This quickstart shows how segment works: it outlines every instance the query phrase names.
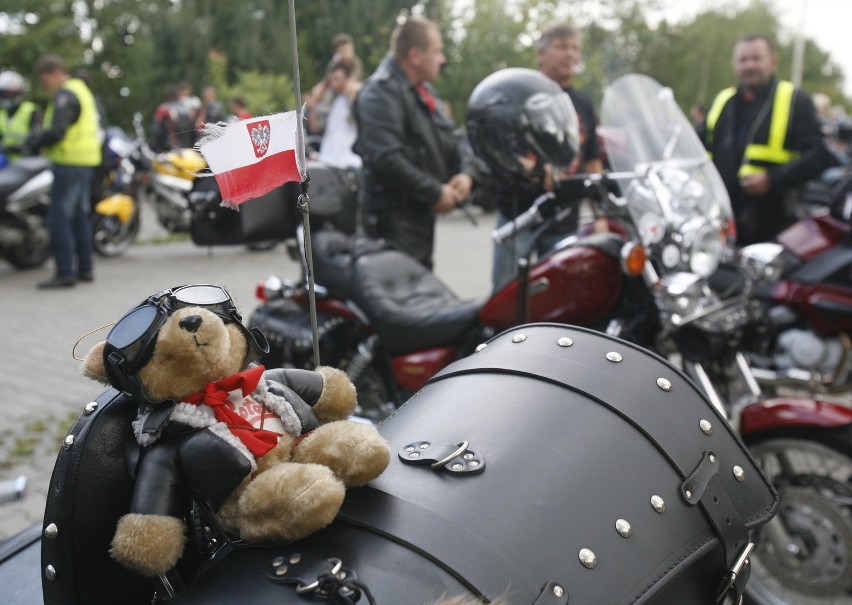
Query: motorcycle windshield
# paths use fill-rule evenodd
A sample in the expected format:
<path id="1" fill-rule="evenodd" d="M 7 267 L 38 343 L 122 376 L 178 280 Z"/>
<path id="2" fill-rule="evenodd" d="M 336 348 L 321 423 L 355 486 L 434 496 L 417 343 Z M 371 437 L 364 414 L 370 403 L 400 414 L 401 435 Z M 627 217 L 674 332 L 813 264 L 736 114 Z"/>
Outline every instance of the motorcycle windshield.
<path id="1" fill-rule="evenodd" d="M 675 101 L 672 91 L 649 77 L 637 74 L 629 74 L 614 81 L 605 92 L 601 113 L 601 134 L 612 172 L 629 173 L 618 179 L 630 213 L 645 245 L 660 242 L 667 233 L 671 234 L 682 230 L 684 224 L 703 218 L 716 228 L 726 232 L 733 223 L 729 197 L 720 176 L 692 126 Z"/>

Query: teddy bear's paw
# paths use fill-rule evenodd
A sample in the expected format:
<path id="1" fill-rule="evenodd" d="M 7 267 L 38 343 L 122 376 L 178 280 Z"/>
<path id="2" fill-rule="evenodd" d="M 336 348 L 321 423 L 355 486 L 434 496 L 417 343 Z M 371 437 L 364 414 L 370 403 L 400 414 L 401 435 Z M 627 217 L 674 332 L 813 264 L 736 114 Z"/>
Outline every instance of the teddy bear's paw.
<path id="1" fill-rule="evenodd" d="M 323 391 L 318 401 L 313 407 L 313 411 L 319 421 L 323 423 L 345 419 L 354 411 L 357 401 L 356 389 L 354 385 L 343 371 L 327 366 L 319 366 L 316 371 L 323 376 Z"/>
<path id="2" fill-rule="evenodd" d="M 118 562 L 147 576 L 153 576 L 165 573 L 176 564 L 183 551 L 185 543 L 184 523 L 178 518 L 160 515 L 148 515 L 132 513 L 120 517 L 111 545 L 110 554 Z"/>
<path id="3" fill-rule="evenodd" d="M 284 463 L 261 474 L 246 488 L 239 500 L 239 513 L 240 533 L 245 539 L 260 541 L 291 540 L 302 538 L 327 525 L 336 517 L 344 498 L 345 487 L 328 468 L 315 464 Z"/>
<path id="4" fill-rule="evenodd" d="M 294 451 L 293 460 L 297 462 L 321 464 L 330 468 L 334 473 L 347 487 L 360 486 L 379 476 L 389 464 L 390 456 L 390 448 L 374 426 L 357 422 L 339 421 L 320 426 L 301 441 Z"/>

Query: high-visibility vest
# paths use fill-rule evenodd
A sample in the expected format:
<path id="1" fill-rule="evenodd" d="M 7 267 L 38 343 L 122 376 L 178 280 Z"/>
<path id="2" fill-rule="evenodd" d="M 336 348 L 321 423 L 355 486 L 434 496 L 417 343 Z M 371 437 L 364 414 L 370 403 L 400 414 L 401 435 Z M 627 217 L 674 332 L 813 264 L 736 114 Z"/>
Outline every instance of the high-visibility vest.
<path id="1" fill-rule="evenodd" d="M 14 114 L 10 117 L 6 109 L 0 109 L 0 136 L 5 146 L 12 147 L 17 147 L 22 145 L 25 141 L 30 133 L 32 117 L 37 107 L 32 101 L 23 101 L 19 106 Z M 20 157 L 19 153 L 10 153 L 9 156 L 12 160 Z"/>
<path id="2" fill-rule="evenodd" d="M 738 174 L 741 177 L 766 171 L 767 166 L 787 164 L 798 156 L 798 152 L 784 147 L 789 124 L 795 87 L 790 81 L 778 81 L 774 89 L 768 136 L 766 141 L 752 141 L 746 146 Z M 707 115 L 707 133 L 708 143 L 711 147 L 716 125 L 724 108 L 736 93 L 736 89 L 732 87 L 720 92 L 715 98 Z"/>
<path id="3" fill-rule="evenodd" d="M 63 139 L 47 148 L 45 155 L 55 164 L 79 166 L 98 166 L 102 160 L 101 145 L 98 134 L 99 128 L 97 107 L 93 95 L 86 84 L 79 78 L 70 78 L 61 86 L 74 94 L 80 104 L 80 116 L 67 130 Z M 45 130 L 50 127 L 54 111 L 54 101 L 52 100 L 46 111 L 44 120 Z"/>

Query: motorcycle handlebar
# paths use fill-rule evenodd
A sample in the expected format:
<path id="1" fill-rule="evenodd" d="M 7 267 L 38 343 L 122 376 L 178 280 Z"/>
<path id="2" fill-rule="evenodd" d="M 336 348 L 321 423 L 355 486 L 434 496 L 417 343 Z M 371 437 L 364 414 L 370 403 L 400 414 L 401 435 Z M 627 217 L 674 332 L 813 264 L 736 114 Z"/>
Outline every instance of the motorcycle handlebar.
<path id="1" fill-rule="evenodd" d="M 576 175 L 558 181 L 553 192 L 544 193 L 533 202 L 530 208 L 521 214 L 512 221 L 492 231 L 492 240 L 499 244 L 511 237 L 520 230 L 530 226 L 540 224 L 545 220 L 555 217 L 560 210 L 587 197 L 591 197 L 600 201 L 610 192 L 617 191 L 616 178 L 623 178 L 624 174 L 619 173 L 614 179 L 607 175 L 595 174 Z"/>
<path id="2" fill-rule="evenodd" d="M 555 198 L 554 193 L 547 193 L 542 195 L 534 201 L 531 207 L 511 221 L 492 231 L 492 240 L 498 244 L 513 236 L 516 232 L 529 226 L 535 222 L 537 224 L 541 223 L 543 219 L 539 211 L 539 206 L 549 199 Z"/>

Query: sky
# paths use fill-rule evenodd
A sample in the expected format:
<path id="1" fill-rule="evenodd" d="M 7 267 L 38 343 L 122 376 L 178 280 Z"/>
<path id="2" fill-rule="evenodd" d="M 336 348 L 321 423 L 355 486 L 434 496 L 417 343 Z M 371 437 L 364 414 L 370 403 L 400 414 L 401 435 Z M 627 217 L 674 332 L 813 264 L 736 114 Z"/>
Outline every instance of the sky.
<path id="1" fill-rule="evenodd" d="M 808 38 L 813 39 L 821 49 L 829 53 L 833 62 L 839 65 L 845 74 L 844 91 L 848 97 L 852 97 L 852 0 L 768 0 L 768 4 L 772 7 L 790 37 L 801 31 Z M 716 8 L 719 4 L 718 0 L 662 0 L 661 4 L 666 7 L 663 12 L 669 20 L 676 20 L 684 16 L 689 16 L 708 8 Z M 781 77 L 789 79 L 792 75 L 788 73 L 779 73 Z M 741 0 L 742 4 L 747 4 L 747 0 Z"/>

